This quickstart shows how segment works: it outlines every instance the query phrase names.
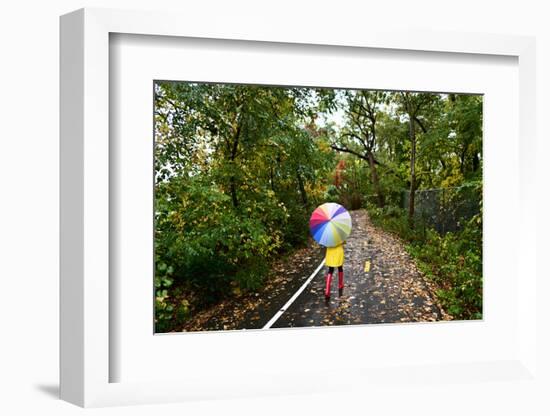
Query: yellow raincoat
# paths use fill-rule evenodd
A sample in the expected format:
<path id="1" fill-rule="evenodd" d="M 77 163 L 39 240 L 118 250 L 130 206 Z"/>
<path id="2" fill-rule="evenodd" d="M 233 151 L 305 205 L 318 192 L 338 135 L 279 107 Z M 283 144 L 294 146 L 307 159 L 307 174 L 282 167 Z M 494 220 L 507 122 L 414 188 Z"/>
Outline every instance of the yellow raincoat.
<path id="1" fill-rule="evenodd" d="M 344 250 L 343 245 L 345 242 L 335 247 L 327 247 L 326 249 L 325 262 L 325 266 L 330 267 L 339 267 L 343 265 L 344 261 Z"/>

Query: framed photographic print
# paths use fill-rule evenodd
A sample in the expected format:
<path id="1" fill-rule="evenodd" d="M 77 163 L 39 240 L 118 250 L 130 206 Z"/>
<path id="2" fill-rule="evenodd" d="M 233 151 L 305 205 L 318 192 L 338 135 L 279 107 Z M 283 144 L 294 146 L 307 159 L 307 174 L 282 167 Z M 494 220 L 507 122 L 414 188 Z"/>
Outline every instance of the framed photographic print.
<path id="1" fill-rule="evenodd" d="M 535 313 L 534 239 L 530 180 L 534 163 L 534 42 L 531 38 L 497 35 L 406 32 L 351 31 L 329 36 L 320 31 L 277 31 L 275 27 L 245 29 L 239 36 L 222 24 L 212 28 L 170 14 L 86 9 L 61 17 L 61 397 L 82 407 L 214 398 L 375 388 L 379 384 L 463 380 L 469 382 L 530 379 L 534 373 L 535 323 L 525 318 Z"/>

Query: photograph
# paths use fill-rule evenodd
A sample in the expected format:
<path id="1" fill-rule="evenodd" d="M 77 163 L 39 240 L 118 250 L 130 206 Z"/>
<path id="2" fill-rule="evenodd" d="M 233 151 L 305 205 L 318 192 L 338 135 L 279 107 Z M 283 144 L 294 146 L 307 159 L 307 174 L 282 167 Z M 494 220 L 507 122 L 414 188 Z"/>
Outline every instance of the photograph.
<path id="1" fill-rule="evenodd" d="M 451 92 L 379 90 L 156 80 L 153 84 L 154 115 L 154 288 L 154 333 L 326 327 L 330 326 L 483 320 L 483 192 L 483 95 Z"/>

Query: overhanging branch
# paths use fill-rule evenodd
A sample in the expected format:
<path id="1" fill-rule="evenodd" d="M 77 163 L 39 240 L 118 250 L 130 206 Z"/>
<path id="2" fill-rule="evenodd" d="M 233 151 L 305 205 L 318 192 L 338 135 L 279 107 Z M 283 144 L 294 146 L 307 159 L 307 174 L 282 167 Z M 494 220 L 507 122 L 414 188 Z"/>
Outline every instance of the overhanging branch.
<path id="1" fill-rule="evenodd" d="M 367 160 L 367 156 L 353 150 L 346 147 L 340 147 L 336 145 L 332 144 L 331 147 L 334 150 L 341 152 L 352 154 L 364 160 Z"/>

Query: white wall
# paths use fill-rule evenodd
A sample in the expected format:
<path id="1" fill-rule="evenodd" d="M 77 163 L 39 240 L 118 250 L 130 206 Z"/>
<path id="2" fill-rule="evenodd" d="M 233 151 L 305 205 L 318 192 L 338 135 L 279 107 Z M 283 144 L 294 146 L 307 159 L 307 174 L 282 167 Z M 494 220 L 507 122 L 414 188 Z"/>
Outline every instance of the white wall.
<path id="1" fill-rule="evenodd" d="M 346 25 L 380 25 L 386 22 L 407 26 L 449 30 L 536 35 L 538 43 L 538 124 L 540 139 L 539 188 L 548 194 L 548 173 L 540 167 L 549 154 L 550 145 L 541 139 L 547 132 L 546 121 L 550 106 L 545 97 L 549 94 L 550 68 L 550 31 L 543 1 L 406 1 L 268 1 L 245 1 L 90 0 L 86 2 L 62 0 L 5 0 L 0 7 L 0 70 L 2 85 L 0 92 L 0 136 L 3 147 L 0 153 L 1 202 L 0 207 L 0 274 L 2 285 L 0 293 L 0 312 L 2 327 L 0 346 L 0 413 L 7 415 L 46 413 L 63 414 L 79 413 L 81 409 L 56 400 L 58 369 L 58 63 L 58 16 L 83 6 L 143 9 L 163 9 L 186 11 L 207 22 L 209 14 L 220 13 L 230 19 L 234 13 L 245 13 L 255 19 L 275 19 L 281 22 L 281 31 L 286 25 L 320 24 L 330 31 Z M 240 401 L 167 405 L 153 409 L 149 407 L 108 409 L 96 411 L 102 414 L 146 414 L 152 412 L 200 414 L 204 413 L 267 414 L 296 413 L 297 406 L 303 413 L 330 414 L 344 412 L 403 413 L 422 409 L 423 413 L 465 414 L 476 408 L 485 413 L 504 414 L 543 414 L 539 403 L 534 397 L 541 392 L 517 391 L 503 384 L 491 387 L 500 400 L 488 401 L 485 395 L 460 385 L 455 386 L 457 397 L 446 397 L 437 385 L 430 392 L 415 390 L 395 398 L 391 391 L 381 397 L 348 397 L 343 393 L 328 397 L 269 398 Z M 539 231 L 549 231 L 548 220 L 541 218 Z M 541 195 L 540 214 L 544 213 L 548 196 Z M 541 253 L 548 248 L 541 232 L 539 249 Z M 543 304 L 539 311 L 547 317 L 549 308 Z M 546 334 L 545 349 L 550 350 Z"/>

